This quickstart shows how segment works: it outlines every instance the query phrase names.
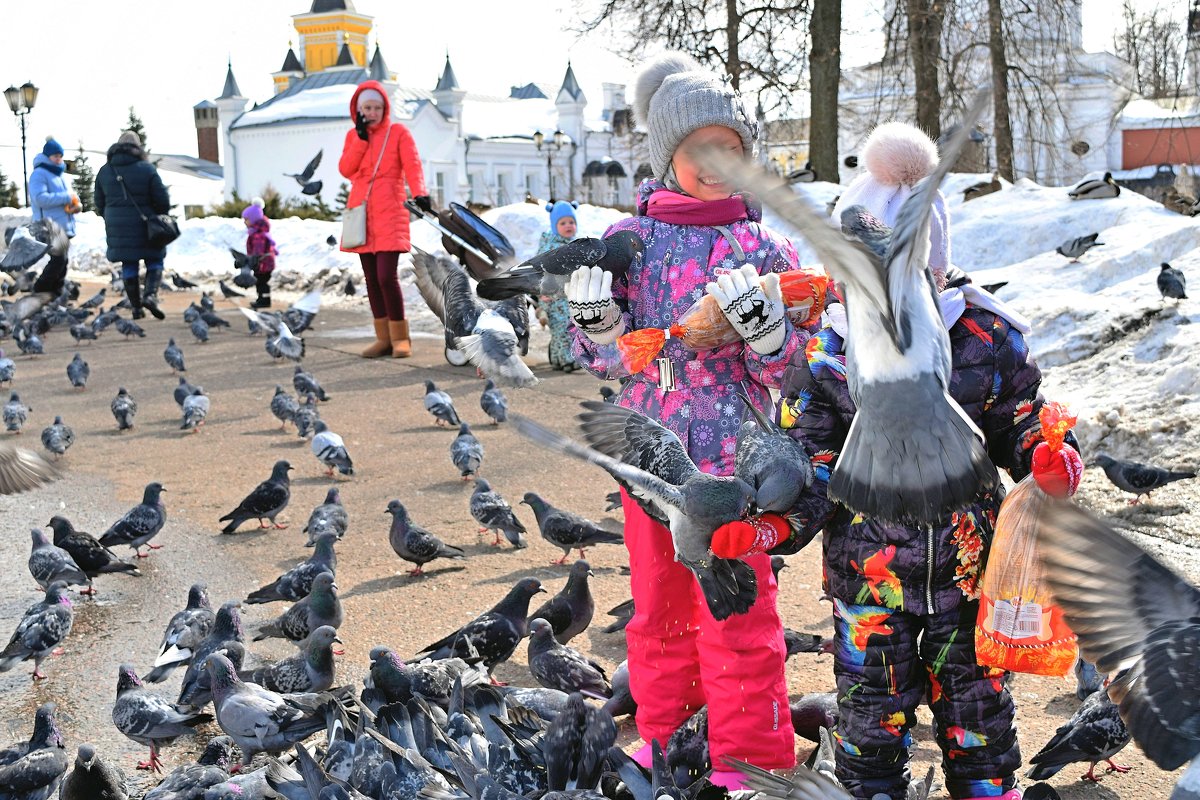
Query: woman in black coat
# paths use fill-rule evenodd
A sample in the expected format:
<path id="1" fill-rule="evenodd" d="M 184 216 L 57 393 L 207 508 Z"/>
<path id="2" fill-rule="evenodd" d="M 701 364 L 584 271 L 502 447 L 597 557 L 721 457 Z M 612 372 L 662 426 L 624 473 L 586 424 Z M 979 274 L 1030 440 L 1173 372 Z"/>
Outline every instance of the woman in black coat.
<path id="1" fill-rule="evenodd" d="M 107 152 L 108 162 L 97 172 L 94 195 L 96 212 L 104 217 L 107 237 L 107 260 L 122 263 L 122 277 L 135 319 L 144 318 L 143 307 L 160 320 L 164 317 L 157 304 L 157 294 L 162 278 L 165 247 L 154 247 L 148 242 L 144 217 L 169 212 L 171 205 L 168 192 L 155 166 L 146 159 L 138 134 L 126 130 Z M 139 286 L 139 265 L 143 260 L 146 265 L 145 293 Z"/>

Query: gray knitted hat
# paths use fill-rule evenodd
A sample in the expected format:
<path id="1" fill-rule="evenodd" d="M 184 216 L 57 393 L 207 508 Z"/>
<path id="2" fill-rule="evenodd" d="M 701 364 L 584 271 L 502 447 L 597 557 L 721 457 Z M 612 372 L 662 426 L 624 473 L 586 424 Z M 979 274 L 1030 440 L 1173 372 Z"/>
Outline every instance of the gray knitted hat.
<path id="1" fill-rule="evenodd" d="M 682 140 L 697 129 L 712 125 L 725 126 L 737 132 L 748 155 L 753 153 L 757 134 L 757 124 L 747 111 L 740 97 L 725 81 L 703 67 L 692 57 L 680 52 L 669 52 L 652 61 L 638 76 L 635 86 L 634 110 L 640 122 L 647 129 L 650 165 L 656 178 L 665 181 L 675 151 Z"/>

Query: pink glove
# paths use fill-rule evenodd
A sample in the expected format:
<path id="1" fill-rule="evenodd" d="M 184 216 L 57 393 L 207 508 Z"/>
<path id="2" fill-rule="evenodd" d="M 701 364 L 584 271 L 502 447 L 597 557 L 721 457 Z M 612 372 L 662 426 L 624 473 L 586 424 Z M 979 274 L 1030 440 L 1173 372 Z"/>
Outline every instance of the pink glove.
<path id="1" fill-rule="evenodd" d="M 720 558 L 733 559 L 768 551 L 787 538 L 790 531 L 786 520 L 778 514 L 767 513 L 747 520 L 737 520 L 721 526 L 714 532 L 711 544 L 711 551 Z"/>
<path id="2" fill-rule="evenodd" d="M 1083 471 L 1083 464 L 1077 450 L 1065 443 L 1058 452 L 1052 452 L 1047 442 L 1041 442 L 1034 449 L 1031 465 L 1031 472 L 1039 487 L 1048 495 L 1058 498 L 1066 498 L 1072 496 L 1077 490 Z"/>

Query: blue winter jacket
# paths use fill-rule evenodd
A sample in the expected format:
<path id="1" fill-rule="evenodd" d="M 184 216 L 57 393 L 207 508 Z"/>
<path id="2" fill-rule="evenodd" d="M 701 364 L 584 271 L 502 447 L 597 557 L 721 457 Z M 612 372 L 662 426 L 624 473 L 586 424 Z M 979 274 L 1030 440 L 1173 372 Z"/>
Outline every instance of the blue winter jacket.
<path id="1" fill-rule="evenodd" d="M 48 218 L 60 225 L 69 236 L 73 237 L 75 233 L 74 215 L 66 213 L 65 208 L 70 202 L 73 192 L 62 172 L 56 173 L 57 168 L 45 154 L 38 153 L 33 159 L 34 168 L 29 177 L 29 195 L 31 203 L 33 220 Z"/>

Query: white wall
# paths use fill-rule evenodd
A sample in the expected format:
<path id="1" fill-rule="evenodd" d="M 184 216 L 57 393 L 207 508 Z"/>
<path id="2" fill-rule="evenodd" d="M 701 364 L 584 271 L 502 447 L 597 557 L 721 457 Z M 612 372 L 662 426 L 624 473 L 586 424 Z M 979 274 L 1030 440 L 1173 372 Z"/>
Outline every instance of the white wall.
<path id="1" fill-rule="evenodd" d="M 241 198 L 248 199 L 261 194 L 268 183 L 284 197 L 302 197 L 299 183 L 283 173 L 300 173 L 317 152 L 323 150 L 323 158 L 313 177 L 324 182 L 320 197 L 330 206 L 335 206 L 339 185 L 345 180 L 338 171 L 338 162 L 341 157 L 345 134 L 351 127 L 349 120 L 332 120 L 300 124 L 276 124 L 262 127 L 234 128 L 231 139 L 236 152 L 236 176 L 226 173 L 226 181 L 230 189 L 236 188 Z"/>

